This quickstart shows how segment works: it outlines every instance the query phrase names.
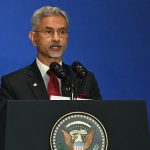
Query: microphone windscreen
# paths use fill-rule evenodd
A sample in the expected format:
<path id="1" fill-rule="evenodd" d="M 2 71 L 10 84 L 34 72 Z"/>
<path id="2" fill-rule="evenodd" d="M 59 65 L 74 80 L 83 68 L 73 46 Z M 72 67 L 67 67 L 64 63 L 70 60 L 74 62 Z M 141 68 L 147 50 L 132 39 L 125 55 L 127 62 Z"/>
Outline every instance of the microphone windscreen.
<path id="1" fill-rule="evenodd" d="M 80 62 L 76 61 L 72 63 L 72 68 L 80 78 L 83 78 L 87 76 L 88 72 L 87 70 Z"/>
<path id="2" fill-rule="evenodd" d="M 62 79 L 66 79 L 67 76 L 66 71 L 61 65 L 56 62 L 52 62 L 50 65 L 50 68 L 58 78 Z"/>
<path id="3" fill-rule="evenodd" d="M 83 66 L 80 62 L 76 61 L 72 63 L 72 67 L 75 68 L 78 66 Z"/>

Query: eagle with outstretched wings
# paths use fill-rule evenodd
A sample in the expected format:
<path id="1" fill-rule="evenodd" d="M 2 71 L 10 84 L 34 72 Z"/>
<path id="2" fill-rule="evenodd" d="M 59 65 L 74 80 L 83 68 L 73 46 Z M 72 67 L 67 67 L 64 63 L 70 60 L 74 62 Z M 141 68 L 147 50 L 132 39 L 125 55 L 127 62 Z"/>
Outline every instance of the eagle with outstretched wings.
<path id="1" fill-rule="evenodd" d="M 92 142 L 95 130 L 95 129 L 91 130 L 86 136 L 85 140 L 84 142 L 82 138 L 81 140 L 82 137 L 80 133 L 78 136 L 78 139 L 80 136 L 80 141 L 82 141 L 84 143 L 83 148 L 85 150 L 89 148 Z M 74 150 L 74 146 L 75 140 L 73 140 L 71 135 L 66 131 L 65 130 L 61 130 L 63 133 L 65 141 L 70 150 Z"/>

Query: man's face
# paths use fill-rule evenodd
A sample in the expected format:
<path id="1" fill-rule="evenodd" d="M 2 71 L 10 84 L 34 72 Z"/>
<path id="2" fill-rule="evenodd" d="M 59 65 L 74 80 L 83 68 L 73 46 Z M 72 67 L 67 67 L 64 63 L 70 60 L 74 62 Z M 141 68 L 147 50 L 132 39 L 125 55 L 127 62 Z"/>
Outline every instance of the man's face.
<path id="1" fill-rule="evenodd" d="M 47 16 L 49 17 L 44 17 L 41 21 L 38 27 L 35 32 L 32 32 L 32 38 L 30 38 L 32 42 L 37 48 L 38 52 L 37 56 L 41 59 L 52 58 L 60 58 L 62 55 L 67 46 L 67 41 L 68 37 L 67 26 L 65 19 L 61 16 Z"/>

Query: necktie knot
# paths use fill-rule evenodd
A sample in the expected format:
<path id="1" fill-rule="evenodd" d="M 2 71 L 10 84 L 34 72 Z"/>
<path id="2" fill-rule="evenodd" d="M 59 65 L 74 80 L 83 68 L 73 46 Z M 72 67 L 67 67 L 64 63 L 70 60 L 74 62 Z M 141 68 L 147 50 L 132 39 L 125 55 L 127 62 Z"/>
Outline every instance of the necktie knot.
<path id="1" fill-rule="evenodd" d="M 55 75 L 52 69 L 49 69 L 47 72 L 47 73 L 50 77 L 54 75 Z"/>

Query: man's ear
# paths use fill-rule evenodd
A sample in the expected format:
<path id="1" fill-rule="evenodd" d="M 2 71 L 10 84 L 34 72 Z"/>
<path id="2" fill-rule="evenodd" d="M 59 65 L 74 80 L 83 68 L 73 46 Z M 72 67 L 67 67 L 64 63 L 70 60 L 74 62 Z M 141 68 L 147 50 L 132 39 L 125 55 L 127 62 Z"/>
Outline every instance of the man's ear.
<path id="1" fill-rule="evenodd" d="M 31 31 L 30 33 L 29 31 L 29 38 L 34 46 L 36 46 L 36 45 L 35 32 Z"/>

